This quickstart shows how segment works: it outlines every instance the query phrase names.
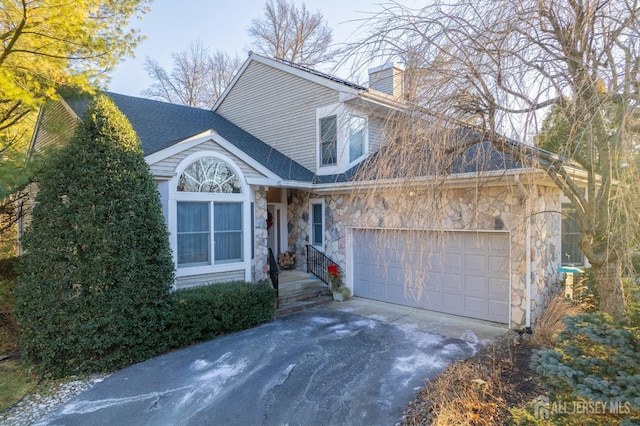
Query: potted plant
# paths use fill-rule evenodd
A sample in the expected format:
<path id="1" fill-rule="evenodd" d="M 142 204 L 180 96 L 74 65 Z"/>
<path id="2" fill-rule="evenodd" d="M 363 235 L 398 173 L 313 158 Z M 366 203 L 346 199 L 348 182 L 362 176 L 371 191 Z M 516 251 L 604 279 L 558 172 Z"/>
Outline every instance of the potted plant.
<path id="1" fill-rule="evenodd" d="M 331 283 L 331 288 L 333 295 L 334 301 L 342 301 L 347 299 L 351 294 L 349 288 L 341 285 L 341 278 L 339 270 L 336 264 L 329 265 L 327 270 L 329 279 Z"/>

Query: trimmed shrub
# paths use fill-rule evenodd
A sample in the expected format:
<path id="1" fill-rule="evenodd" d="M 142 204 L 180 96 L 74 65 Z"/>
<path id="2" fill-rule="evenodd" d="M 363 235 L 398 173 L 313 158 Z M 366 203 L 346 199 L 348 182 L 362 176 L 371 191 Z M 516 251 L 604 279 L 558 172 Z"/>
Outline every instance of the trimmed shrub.
<path id="1" fill-rule="evenodd" d="M 168 345 L 173 348 L 183 346 L 193 342 L 207 340 L 219 335 L 246 329 L 274 318 L 276 303 L 276 297 L 275 290 L 268 284 L 247 283 L 242 281 L 235 281 L 176 291 L 173 295 L 173 305 L 168 323 L 166 336 Z"/>
<path id="2" fill-rule="evenodd" d="M 171 301 L 170 290 L 174 277 L 174 269 L 158 191 L 142 154 L 140 142 L 129 122 L 106 96 L 99 96 L 90 104 L 71 141 L 55 155 L 39 176 L 39 187 L 31 225 L 22 239 L 26 253 L 20 260 L 18 281 L 15 289 L 16 313 L 21 330 L 22 357 L 39 373 L 54 377 L 113 369 L 145 359 L 163 350 L 163 335 Z"/>

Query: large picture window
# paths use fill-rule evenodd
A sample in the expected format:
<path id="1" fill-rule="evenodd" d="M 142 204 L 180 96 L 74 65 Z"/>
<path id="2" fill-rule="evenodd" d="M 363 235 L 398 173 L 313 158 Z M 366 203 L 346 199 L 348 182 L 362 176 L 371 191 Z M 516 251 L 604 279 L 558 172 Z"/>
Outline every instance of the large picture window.
<path id="1" fill-rule="evenodd" d="M 178 266 L 198 266 L 236 262 L 241 262 L 243 258 L 243 228 L 242 203 L 222 202 L 177 202 L 178 218 L 177 229 L 178 245 L 177 250 Z"/>
<path id="2" fill-rule="evenodd" d="M 189 164 L 180 175 L 177 184 L 177 222 L 176 226 L 177 242 L 176 252 L 178 267 L 191 267 L 217 265 L 244 261 L 244 228 L 242 184 L 232 167 L 224 161 L 215 157 L 202 157 Z"/>

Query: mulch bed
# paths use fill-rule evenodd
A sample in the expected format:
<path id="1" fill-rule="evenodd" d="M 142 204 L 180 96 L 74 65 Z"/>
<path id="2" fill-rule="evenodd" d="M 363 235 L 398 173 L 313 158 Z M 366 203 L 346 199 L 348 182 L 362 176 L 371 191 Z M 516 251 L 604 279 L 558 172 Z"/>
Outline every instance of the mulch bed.
<path id="1" fill-rule="evenodd" d="M 511 407 L 524 408 L 536 397 L 544 392 L 538 380 L 537 374 L 529 366 L 531 356 L 539 347 L 532 344 L 530 335 L 510 331 L 489 345 L 482 348 L 472 357 L 453 364 L 446 370 L 427 384 L 407 407 L 402 419 L 402 426 L 440 424 L 463 425 L 484 425 L 505 424 Z"/>

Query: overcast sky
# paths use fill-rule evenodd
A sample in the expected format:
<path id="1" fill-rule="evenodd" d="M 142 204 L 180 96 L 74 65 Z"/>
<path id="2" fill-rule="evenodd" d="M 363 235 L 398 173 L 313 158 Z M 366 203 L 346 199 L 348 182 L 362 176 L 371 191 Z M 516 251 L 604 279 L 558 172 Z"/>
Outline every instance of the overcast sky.
<path id="1" fill-rule="evenodd" d="M 159 62 L 165 69 L 170 70 L 172 66 L 171 54 L 185 49 L 190 41 L 201 40 L 212 52 L 218 49 L 223 50 L 232 55 L 236 53 L 244 60 L 250 47 L 250 39 L 246 32 L 252 20 L 263 16 L 264 0 L 154 0 L 151 5 L 152 10 L 140 20 L 133 21 L 132 26 L 141 29 L 147 38 L 136 49 L 135 58 L 129 58 L 117 66 L 108 89 L 113 92 L 137 96 L 151 84 L 144 67 L 144 58 L 149 57 Z M 307 10 L 314 12 L 320 10 L 334 33 L 334 43 L 343 43 L 357 38 L 357 33 L 362 33 L 361 22 L 356 22 L 370 16 L 374 12 L 379 10 L 384 1 L 358 0 L 304 0 Z M 414 6 L 426 1 L 405 0 L 401 2 Z M 294 0 L 299 6 L 304 1 Z M 339 75 L 345 79 L 347 75 Z"/>

